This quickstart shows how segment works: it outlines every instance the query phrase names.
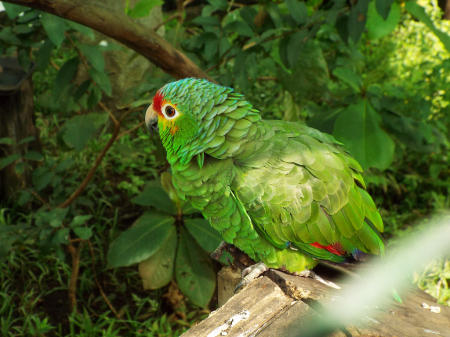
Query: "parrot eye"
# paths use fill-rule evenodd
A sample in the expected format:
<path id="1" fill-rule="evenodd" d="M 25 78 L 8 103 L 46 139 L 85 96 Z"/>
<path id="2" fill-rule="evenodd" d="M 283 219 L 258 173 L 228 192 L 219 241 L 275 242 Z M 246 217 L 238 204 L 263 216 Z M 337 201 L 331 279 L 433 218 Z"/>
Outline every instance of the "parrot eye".
<path id="1" fill-rule="evenodd" d="M 167 119 L 172 119 L 178 116 L 179 113 L 178 112 L 174 107 L 168 104 L 167 104 L 162 108 L 163 113 Z"/>

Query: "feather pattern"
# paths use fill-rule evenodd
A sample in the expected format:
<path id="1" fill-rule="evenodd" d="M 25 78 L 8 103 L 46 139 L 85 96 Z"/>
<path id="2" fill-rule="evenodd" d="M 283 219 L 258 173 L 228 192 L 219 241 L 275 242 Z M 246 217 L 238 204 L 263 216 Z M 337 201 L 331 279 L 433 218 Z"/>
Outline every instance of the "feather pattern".
<path id="1" fill-rule="evenodd" d="M 365 189 L 360 166 L 332 136 L 322 133 L 303 124 L 280 121 L 265 121 L 240 94 L 234 93 L 232 89 L 223 87 L 199 79 L 185 79 L 167 85 L 159 90 L 153 101 L 153 108 L 158 115 L 159 132 L 172 169 L 174 185 L 181 198 L 190 201 L 221 234 L 226 241 L 235 245 L 257 261 L 262 260 L 270 268 L 284 268 L 291 272 L 298 272 L 315 267 L 318 259 L 341 262 L 348 258 L 362 259 L 367 254 L 384 255 L 384 243 L 382 239 L 383 223 L 375 205 Z M 176 119 L 167 121 L 161 111 L 162 104 L 172 104 L 180 114 Z"/>

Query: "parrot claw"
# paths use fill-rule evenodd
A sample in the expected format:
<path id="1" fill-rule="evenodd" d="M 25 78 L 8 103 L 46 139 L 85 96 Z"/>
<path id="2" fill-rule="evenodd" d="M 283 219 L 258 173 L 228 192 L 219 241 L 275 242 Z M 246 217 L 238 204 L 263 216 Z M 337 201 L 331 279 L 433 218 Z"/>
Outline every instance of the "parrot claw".
<path id="1" fill-rule="evenodd" d="M 242 271 L 242 280 L 236 287 L 234 293 L 235 293 L 241 288 L 249 284 L 250 282 L 258 277 L 266 271 L 270 270 L 269 269 L 262 261 L 250 266 Z"/>
<path id="2" fill-rule="evenodd" d="M 210 256 L 214 259 L 219 260 L 228 246 L 228 243 L 224 241 L 222 241 L 217 248 Z"/>

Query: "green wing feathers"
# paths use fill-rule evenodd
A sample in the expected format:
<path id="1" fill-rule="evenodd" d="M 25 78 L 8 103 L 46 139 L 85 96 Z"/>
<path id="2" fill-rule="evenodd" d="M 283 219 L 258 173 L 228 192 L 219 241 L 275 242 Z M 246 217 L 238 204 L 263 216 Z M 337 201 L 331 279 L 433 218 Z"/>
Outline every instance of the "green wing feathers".
<path id="1" fill-rule="evenodd" d="M 239 170 L 234 188 L 236 195 L 243 204 L 258 232 L 276 247 L 280 249 L 291 246 L 315 258 L 341 262 L 343 257 L 312 245 L 317 243 L 321 246 L 329 246 L 339 243 L 344 255 L 350 256 L 357 250 L 364 253 L 384 255 L 384 244 L 379 233 L 383 231 L 383 222 L 370 196 L 364 189 L 365 185 L 361 175 L 362 169 L 356 161 L 340 148 L 340 144 L 331 137 L 302 125 L 276 121 L 259 123 L 270 136 L 264 139 L 267 145 L 259 151 L 253 152 L 248 158 L 237 163 Z"/>

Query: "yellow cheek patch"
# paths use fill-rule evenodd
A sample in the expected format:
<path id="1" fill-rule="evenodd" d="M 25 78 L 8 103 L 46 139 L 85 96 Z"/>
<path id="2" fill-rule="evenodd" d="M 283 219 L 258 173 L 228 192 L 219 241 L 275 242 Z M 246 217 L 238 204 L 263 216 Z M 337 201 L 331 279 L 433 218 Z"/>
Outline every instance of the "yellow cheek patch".
<path id="1" fill-rule="evenodd" d="M 175 120 L 167 120 L 164 118 L 161 119 L 163 125 L 163 129 L 169 128 L 171 134 L 173 135 L 178 131 L 179 127 L 176 125 L 174 123 Z"/>

